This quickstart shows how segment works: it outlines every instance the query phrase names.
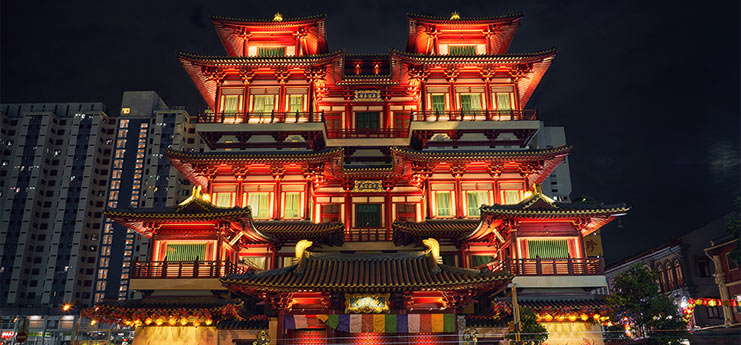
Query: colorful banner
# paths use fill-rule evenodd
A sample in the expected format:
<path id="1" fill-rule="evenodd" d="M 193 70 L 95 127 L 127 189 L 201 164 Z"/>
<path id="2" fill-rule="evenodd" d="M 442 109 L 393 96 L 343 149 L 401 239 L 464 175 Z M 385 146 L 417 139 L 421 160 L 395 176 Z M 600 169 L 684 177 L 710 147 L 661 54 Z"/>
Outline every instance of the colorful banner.
<path id="1" fill-rule="evenodd" d="M 456 331 L 456 314 L 328 314 L 320 314 L 318 315 L 284 315 L 284 329 L 299 329 L 318 326 L 320 322 L 331 328 L 350 333 L 361 333 L 365 332 L 382 333 L 448 333 Z"/>

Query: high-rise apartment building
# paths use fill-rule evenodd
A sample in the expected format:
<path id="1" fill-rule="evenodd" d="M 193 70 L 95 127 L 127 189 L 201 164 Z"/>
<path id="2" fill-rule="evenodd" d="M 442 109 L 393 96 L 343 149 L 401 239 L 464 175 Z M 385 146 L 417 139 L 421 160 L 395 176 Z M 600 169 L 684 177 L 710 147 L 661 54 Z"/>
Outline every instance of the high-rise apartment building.
<path id="1" fill-rule="evenodd" d="M 131 260 L 140 253 L 147 253 L 148 243 L 138 235 L 105 219 L 102 211 L 107 207 L 148 207 L 174 204 L 189 196 L 191 187 L 187 181 L 178 180 L 163 152 L 169 149 L 196 150 L 200 142 L 188 113 L 181 107 L 168 107 L 154 91 L 124 92 L 120 114 L 110 115 L 102 103 L 0 104 L 0 249 L 0 314 L 11 318 L 3 320 L 3 329 L 14 328 L 8 322 L 19 316 L 33 317 L 32 327 L 47 328 L 50 335 L 56 330 L 69 332 L 80 309 L 104 299 L 124 299 L 128 297 L 128 271 Z M 72 308 L 65 312 L 63 305 L 68 305 Z"/>

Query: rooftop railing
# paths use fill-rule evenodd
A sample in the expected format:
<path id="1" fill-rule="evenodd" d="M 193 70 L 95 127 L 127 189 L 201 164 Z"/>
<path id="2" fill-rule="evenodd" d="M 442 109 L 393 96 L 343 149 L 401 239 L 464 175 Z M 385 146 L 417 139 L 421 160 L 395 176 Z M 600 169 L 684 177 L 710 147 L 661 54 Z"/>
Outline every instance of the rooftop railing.
<path id="1" fill-rule="evenodd" d="M 203 113 L 198 115 L 198 123 L 220 123 L 231 124 L 246 123 L 250 124 L 269 123 L 296 123 L 319 122 L 323 122 L 324 116 L 323 112 L 314 113 L 310 112 L 246 112 L 226 112 L 224 113 Z"/>
<path id="2" fill-rule="evenodd" d="M 493 271 L 508 271 L 516 276 L 566 275 L 600 275 L 604 274 L 604 266 L 601 258 L 578 258 L 544 259 L 539 258 L 531 259 L 516 259 L 508 258 L 503 261 L 479 266 L 479 268 L 484 268 Z"/>
<path id="3" fill-rule="evenodd" d="M 196 260 L 192 261 L 137 261 L 133 262 L 132 279 L 160 279 L 189 278 L 218 278 L 228 274 L 237 274 L 244 273 L 245 270 L 236 264 L 228 261 L 207 261 Z"/>

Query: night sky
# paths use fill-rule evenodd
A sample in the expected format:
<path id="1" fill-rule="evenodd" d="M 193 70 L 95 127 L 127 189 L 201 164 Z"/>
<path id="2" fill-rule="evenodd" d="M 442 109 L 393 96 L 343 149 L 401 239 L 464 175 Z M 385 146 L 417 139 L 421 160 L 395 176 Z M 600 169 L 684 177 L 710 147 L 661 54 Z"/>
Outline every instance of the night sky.
<path id="1" fill-rule="evenodd" d="M 326 13 L 329 50 L 343 49 L 350 53 L 384 53 L 390 48 L 405 49 L 407 36 L 406 12 L 445 16 L 457 9 L 463 17 L 490 16 L 522 11 L 526 13 L 509 52 L 530 52 L 556 46 L 560 52 L 526 108 L 537 108 L 545 125 L 566 126 L 567 141 L 574 146 L 570 158 L 574 196 L 585 195 L 605 203 L 625 202 L 633 207 L 629 215 L 607 226 L 603 236 L 608 263 L 669 240 L 732 211 L 740 189 L 740 48 L 739 1 L 614 1 L 347 1 L 299 1 L 294 4 L 271 1 L 213 1 L 206 5 L 186 0 L 166 4 L 162 1 L 3 1 L 0 5 L 0 103 L 19 103 L 99 101 L 108 105 L 110 114 L 118 114 L 123 90 L 156 90 L 168 105 L 185 105 L 192 115 L 204 109 L 205 104 L 177 59 L 178 50 L 207 55 L 226 55 L 208 17 L 214 15 L 247 18 L 270 18 L 278 10 L 287 18 Z"/>

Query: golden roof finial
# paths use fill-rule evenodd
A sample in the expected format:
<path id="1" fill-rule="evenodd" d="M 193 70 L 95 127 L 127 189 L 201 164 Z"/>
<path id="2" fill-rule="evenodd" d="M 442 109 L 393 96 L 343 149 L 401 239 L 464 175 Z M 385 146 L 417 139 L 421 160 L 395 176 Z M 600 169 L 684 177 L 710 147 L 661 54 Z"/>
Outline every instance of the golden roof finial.
<path id="1" fill-rule="evenodd" d="M 202 188 L 200 185 L 195 185 L 193 188 L 191 196 L 190 196 L 179 204 L 179 206 L 181 206 L 189 203 L 196 200 L 202 200 L 208 202 L 210 202 L 210 198 L 208 194 L 201 194 Z"/>
<path id="2" fill-rule="evenodd" d="M 276 12 L 274 15 L 273 21 L 279 22 L 283 21 L 283 18 L 281 13 L 280 12 Z"/>
<path id="3" fill-rule="evenodd" d="M 298 241 L 295 247 L 295 257 L 300 261 L 303 256 L 304 252 L 310 247 L 313 245 L 313 241 L 305 240 L 306 239 Z"/>
<path id="4" fill-rule="evenodd" d="M 432 238 L 430 238 L 422 240 L 423 244 L 428 248 L 428 251 L 431 255 L 435 261 L 441 261 L 440 252 L 440 247 L 439 243 L 436 239 Z"/>
<path id="5" fill-rule="evenodd" d="M 452 11 L 454 12 L 451 12 L 450 20 L 459 20 L 460 18 L 460 16 L 458 12 L 456 11 Z"/>

